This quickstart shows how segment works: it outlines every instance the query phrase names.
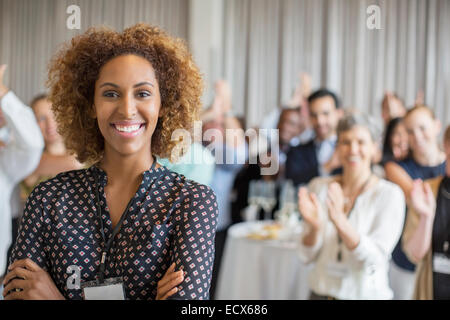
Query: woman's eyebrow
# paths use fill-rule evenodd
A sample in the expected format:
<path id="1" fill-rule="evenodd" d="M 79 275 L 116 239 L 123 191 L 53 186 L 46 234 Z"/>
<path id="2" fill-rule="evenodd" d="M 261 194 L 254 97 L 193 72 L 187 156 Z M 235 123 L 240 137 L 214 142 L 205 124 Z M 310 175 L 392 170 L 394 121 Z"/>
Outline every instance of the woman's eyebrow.
<path id="1" fill-rule="evenodd" d="M 113 86 L 111 87 L 119 88 L 120 87 L 116 84 L 108 82 L 104 82 L 106 83 L 101 84 L 99 88 L 101 88 L 105 86 Z M 155 86 L 152 83 L 148 82 L 141 82 L 136 84 L 132 87 L 134 88 L 144 85 L 149 85 L 153 87 Z"/>
<path id="2" fill-rule="evenodd" d="M 153 87 L 155 86 L 151 83 L 149 82 L 141 82 L 137 84 L 136 83 L 133 87 L 135 88 L 143 85 L 149 85 Z"/>
<path id="3" fill-rule="evenodd" d="M 106 82 L 106 83 L 101 84 L 99 88 L 101 88 L 105 86 L 111 86 L 117 88 L 119 88 L 119 86 L 113 83 Z"/>

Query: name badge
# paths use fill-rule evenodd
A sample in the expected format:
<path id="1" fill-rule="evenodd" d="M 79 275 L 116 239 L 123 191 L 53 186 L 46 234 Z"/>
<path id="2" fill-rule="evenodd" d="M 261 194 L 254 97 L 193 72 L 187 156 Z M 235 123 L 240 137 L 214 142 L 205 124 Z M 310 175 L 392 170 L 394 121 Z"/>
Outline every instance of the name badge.
<path id="1" fill-rule="evenodd" d="M 433 254 L 433 271 L 439 273 L 446 274 L 450 274 L 450 260 L 446 255 L 438 253 L 434 253 L 436 254 Z"/>
<path id="2" fill-rule="evenodd" d="M 349 267 L 345 264 L 337 262 L 332 262 L 327 265 L 327 271 L 328 275 L 335 277 L 340 278 L 346 277 L 350 272 L 350 271 Z"/>
<path id="3" fill-rule="evenodd" d="M 103 283 L 99 284 L 95 281 L 91 281 L 82 283 L 81 286 L 84 294 L 85 300 L 125 300 L 125 294 L 124 289 L 123 282 L 122 278 L 110 278 L 105 280 Z"/>

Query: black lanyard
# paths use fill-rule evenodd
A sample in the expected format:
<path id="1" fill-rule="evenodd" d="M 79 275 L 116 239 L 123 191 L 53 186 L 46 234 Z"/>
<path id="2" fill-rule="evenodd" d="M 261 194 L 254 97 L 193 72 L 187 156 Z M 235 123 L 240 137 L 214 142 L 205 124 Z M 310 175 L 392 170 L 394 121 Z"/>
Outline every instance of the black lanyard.
<path id="1" fill-rule="evenodd" d="M 99 186 L 97 176 L 98 175 L 94 174 L 95 186 L 96 207 L 98 212 L 98 217 L 100 224 L 102 237 L 104 246 L 103 245 L 101 260 L 98 275 L 98 279 L 96 280 L 100 283 L 103 283 L 105 274 L 106 263 L 106 259 L 107 255 L 110 250 L 113 243 L 114 239 L 120 230 L 123 223 L 128 214 L 130 208 L 134 201 L 134 195 L 130 200 L 128 204 L 119 221 L 113 230 L 111 237 L 106 241 L 103 221 L 102 216 L 102 212 L 100 204 L 99 195 L 99 190 L 98 192 Z M 156 164 L 155 158 L 152 164 L 150 170 L 153 170 Z"/>

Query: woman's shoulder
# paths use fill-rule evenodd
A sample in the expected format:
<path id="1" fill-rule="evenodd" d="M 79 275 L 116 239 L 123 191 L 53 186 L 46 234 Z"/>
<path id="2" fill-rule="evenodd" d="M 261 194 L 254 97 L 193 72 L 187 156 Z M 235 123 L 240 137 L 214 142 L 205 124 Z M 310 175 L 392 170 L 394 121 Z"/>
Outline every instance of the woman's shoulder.
<path id="1" fill-rule="evenodd" d="M 206 225 L 216 226 L 218 218 L 218 207 L 216 195 L 212 189 L 208 186 L 189 179 L 183 175 L 166 169 L 163 180 L 169 183 L 163 184 L 171 189 L 173 193 L 170 197 L 176 199 L 172 204 L 178 213 L 185 217 L 185 219 L 174 219 L 181 222 L 186 221 L 186 217 L 189 221 L 194 221 L 201 224 Z"/>
<path id="2" fill-rule="evenodd" d="M 199 200 L 208 198 L 216 200 L 216 196 L 212 188 L 204 184 L 197 182 L 186 177 L 182 174 L 172 171 L 164 167 L 165 170 L 164 179 L 168 181 L 174 190 L 176 189 L 182 197 L 186 200 L 195 199 Z"/>
<path id="3" fill-rule="evenodd" d="M 376 194 L 383 198 L 384 199 L 396 199 L 393 201 L 398 201 L 398 199 L 404 199 L 404 194 L 401 188 L 396 184 L 392 182 L 382 178 L 378 178 L 378 181 L 375 187 Z"/>
<path id="4" fill-rule="evenodd" d="M 39 183 L 32 191 L 29 197 L 40 197 L 38 196 L 51 197 L 57 195 L 57 194 L 74 192 L 74 187 L 78 186 L 89 177 L 89 169 L 78 169 L 59 173 L 55 176 Z"/>

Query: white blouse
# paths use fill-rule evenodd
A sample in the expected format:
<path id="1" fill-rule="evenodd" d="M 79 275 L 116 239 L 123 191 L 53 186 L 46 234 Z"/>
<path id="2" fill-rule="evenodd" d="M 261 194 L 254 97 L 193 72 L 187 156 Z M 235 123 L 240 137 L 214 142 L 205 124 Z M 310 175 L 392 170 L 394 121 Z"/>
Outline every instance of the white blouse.
<path id="1" fill-rule="evenodd" d="M 11 243 L 11 220 L 10 199 L 12 190 L 18 183 L 35 170 L 39 163 L 44 145 L 44 141 L 39 127 L 32 109 L 23 104 L 11 90 L 0 99 L 0 106 L 6 119 L 7 127 L 11 134 L 11 139 L 4 148 L 0 149 L 0 279 L 6 268 L 7 251 Z"/>
<path id="2" fill-rule="evenodd" d="M 360 242 L 354 250 L 350 251 L 343 242 L 339 246 L 337 229 L 329 218 L 325 203 L 327 195 L 328 186 L 334 177 L 319 177 L 312 180 L 308 186 L 309 191 L 316 193 L 322 206 L 319 214 L 325 223 L 315 245 L 310 247 L 304 246 L 301 241 L 299 248 L 300 256 L 305 263 L 314 262 L 315 265 L 309 276 L 309 285 L 311 290 L 318 295 L 332 296 L 338 299 L 392 299 L 393 293 L 389 286 L 388 269 L 391 253 L 399 239 L 403 228 L 405 211 L 405 199 L 402 191 L 397 185 L 380 178 L 377 183 L 358 197 L 349 218 L 350 223 L 360 235 Z M 305 227 L 301 239 L 308 231 L 308 226 L 304 221 Z M 341 264 L 336 258 L 341 247 Z"/>

